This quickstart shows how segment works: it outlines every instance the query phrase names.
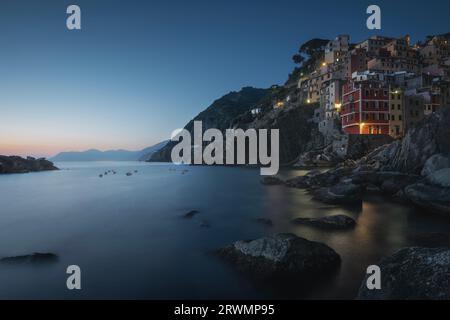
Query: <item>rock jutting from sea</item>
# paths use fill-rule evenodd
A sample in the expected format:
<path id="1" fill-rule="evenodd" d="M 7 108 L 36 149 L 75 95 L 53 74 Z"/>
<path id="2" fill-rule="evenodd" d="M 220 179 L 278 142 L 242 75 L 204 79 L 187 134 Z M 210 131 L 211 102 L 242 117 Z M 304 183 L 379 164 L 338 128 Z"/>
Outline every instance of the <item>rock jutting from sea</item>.
<path id="1" fill-rule="evenodd" d="M 450 107 L 444 107 L 439 111 L 427 117 L 408 131 L 404 138 L 378 148 L 356 161 L 348 160 L 325 172 L 313 171 L 306 175 L 284 181 L 285 185 L 289 187 L 307 189 L 316 200 L 331 204 L 355 204 L 360 203 L 367 189 L 378 189 L 384 194 L 405 202 L 410 203 L 430 211 L 444 214 L 450 216 L 450 142 L 448 138 L 450 134 Z"/>
<path id="2" fill-rule="evenodd" d="M 262 280 L 285 279 L 292 280 L 298 278 L 305 278 L 317 275 L 320 279 L 324 274 L 331 273 L 339 267 L 340 263 L 340 257 L 333 249 L 322 243 L 307 240 L 299 237 L 293 234 L 278 234 L 248 241 L 238 241 L 233 244 L 220 249 L 216 252 L 218 256 L 232 264 L 238 271 L 249 274 L 253 277 Z"/>
<path id="3" fill-rule="evenodd" d="M 24 158 L 17 156 L 0 156 L 0 174 L 23 173 L 55 170 L 59 170 L 53 163 L 47 160 L 42 158 L 38 159 L 31 157 Z"/>

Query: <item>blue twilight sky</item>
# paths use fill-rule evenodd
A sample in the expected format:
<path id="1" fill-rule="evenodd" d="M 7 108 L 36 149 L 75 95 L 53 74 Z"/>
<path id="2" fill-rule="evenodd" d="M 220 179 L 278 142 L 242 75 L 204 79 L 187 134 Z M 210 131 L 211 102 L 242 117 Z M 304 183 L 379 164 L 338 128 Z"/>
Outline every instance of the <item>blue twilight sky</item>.
<path id="1" fill-rule="evenodd" d="M 189 1 L 87 0 L 0 0 L 0 154 L 51 155 L 64 150 L 82 150 L 90 148 L 109 149 L 117 148 L 140 149 L 168 138 L 173 130 L 182 126 L 217 98 L 230 91 L 246 86 L 267 87 L 276 83 L 283 83 L 294 66 L 291 59 L 301 43 L 314 37 L 333 38 L 339 33 L 349 33 L 354 43 L 376 33 L 366 29 L 366 7 L 371 4 L 378 4 L 382 10 L 382 30 L 376 34 L 401 36 L 409 33 L 414 41 L 431 34 L 450 32 L 450 2 L 446 0 L 409 1 L 321 0 L 310 1 L 290 0 L 266 1 L 230 0 Z M 66 7 L 71 4 L 80 5 L 82 12 L 82 31 L 70 31 L 66 29 Z"/>

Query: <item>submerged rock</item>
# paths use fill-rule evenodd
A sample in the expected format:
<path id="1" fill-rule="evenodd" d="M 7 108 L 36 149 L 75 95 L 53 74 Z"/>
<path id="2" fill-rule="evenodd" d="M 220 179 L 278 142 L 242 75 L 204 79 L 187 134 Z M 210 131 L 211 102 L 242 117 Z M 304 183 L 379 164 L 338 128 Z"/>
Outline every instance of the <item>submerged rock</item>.
<path id="1" fill-rule="evenodd" d="M 50 253 L 32 253 L 34 254 L 27 255 L 8 257 L 7 257 L 0 259 L 0 263 L 40 263 L 55 262 L 58 260 L 58 256 L 56 254 Z"/>
<path id="2" fill-rule="evenodd" d="M 131 172 L 127 172 L 126 175 L 127 176 L 132 176 L 132 173 Z"/>
<path id="3" fill-rule="evenodd" d="M 220 257 L 232 263 L 239 271 L 247 273 L 257 278 L 299 278 L 315 274 L 323 276 L 323 273 L 331 271 L 337 268 L 340 263 L 340 256 L 332 249 L 324 244 L 307 240 L 299 237 L 293 234 L 278 234 L 249 241 L 238 241 L 231 245 L 218 250 L 217 253 Z"/>
<path id="4" fill-rule="evenodd" d="M 345 215 L 331 215 L 333 216 L 328 216 L 320 218 L 298 218 L 291 221 L 296 224 L 307 225 L 319 228 L 328 229 L 346 229 L 355 227 L 356 221 L 352 218 Z"/>
<path id="5" fill-rule="evenodd" d="M 211 226 L 209 222 L 205 220 L 203 220 L 200 225 L 200 227 L 206 228 L 210 228 Z"/>
<path id="6" fill-rule="evenodd" d="M 416 300 L 421 299 L 446 300 L 450 299 L 450 248 L 425 248 L 413 247 L 399 250 L 391 256 L 383 259 L 377 264 L 381 270 L 381 290 L 369 290 L 366 285 L 367 278 L 363 280 L 357 298 L 360 299 L 372 299 L 376 300 L 393 299 L 397 300 L 402 299 L 411 299 Z"/>
<path id="7" fill-rule="evenodd" d="M 273 226 L 273 221 L 271 219 L 265 218 L 259 218 L 255 219 L 256 222 L 267 226 Z"/>
<path id="8" fill-rule="evenodd" d="M 313 199 L 329 204 L 353 204 L 361 201 L 364 194 L 365 188 L 364 186 L 358 185 L 352 183 L 346 182 L 342 182 L 330 187 L 321 188 L 317 190 L 313 193 Z"/>
<path id="9" fill-rule="evenodd" d="M 283 185 L 284 183 L 284 181 L 277 177 L 271 176 L 267 176 L 261 179 L 261 183 L 265 185 Z"/>
<path id="10" fill-rule="evenodd" d="M 196 210 L 192 210 L 188 212 L 183 215 L 183 218 L 191 218 L 195 216 L 195 215 L 199 213 L 200 212 Z"/>

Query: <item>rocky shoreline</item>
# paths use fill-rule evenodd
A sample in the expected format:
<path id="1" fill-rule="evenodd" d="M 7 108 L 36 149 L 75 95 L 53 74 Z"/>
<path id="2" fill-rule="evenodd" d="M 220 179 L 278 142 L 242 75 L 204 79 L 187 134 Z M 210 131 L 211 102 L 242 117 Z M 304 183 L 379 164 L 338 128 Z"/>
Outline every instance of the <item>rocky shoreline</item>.
<path id="1" fill-rule="evenodd" d="M 59 170 L 53 163 L 47 160 L 42 158 L 38 159 L 31 157 L 24 158 L 17 156 L 0 156 L 0 174 L 25 173 L 42 171 Z"/>
<path id="2" fill-rule="evenodd" d="M 439 214 L 450 217 L 450 142 L 448 138 L 450 134 L 450 107 L 446 107 L 426 118 L 408 132 L 404 138 L 377 148 L 358 160 L 347 160 L 326 171 L 314 170 L 303 176 L 285 180 L 275 177 L 264 177 L 260 183 L 269 186 L 283 185 L 290 188 L 306 189 L 315 200 L 329 204 L 342 205 L 352 205 L 361 204 L 364 196 L 374 191 L 396 200 L 416 206 L 422 209 L 423 214 Z M 356 299 L 450 299 L 449 279 L 450 253 L 450 236 L 443 234 L 433 233 L 415 236 L 413 241 L 417 247 L 402 248 L 390 256 L 384 258 L 376 264 L 380 267 L 382 283 L 380 290 L 369 290 L 366 285 L 367 277 L 361 283 Z M 336 217 L 326 217 L 317 219 L 304 218 L 292 222 L 325 228 L 327 221 Z M 351 225 L 353 222 L 349 220 L 341 226 Z M 339 221 L 346 221 L 344 216 Z"/>
<path id="3" fill-rule="evenodd" d="M 284 181 L 276 177 L 264 178 L 261 183 L 268 185 L 284 185 L 288 187 L 306 189 L 312 195 L 314 199 L 328 204 L 357 204 L 361 202 L 364 195 L 369 191 L 377 191 L 396 200 L 406 202 L 420 207 L 430 212 L 438 213 L 450 216 L 450 142 L 447 137 L 450 136 L 450 129 L 447 124 L 450 123 L 450 107 L 447 107 L 428 117 L 408 132 L 404 139 L 380 147 L 358 160 L 347 160 L 324 172 L 315 169 L 304 176 L 297 177 Z"/>

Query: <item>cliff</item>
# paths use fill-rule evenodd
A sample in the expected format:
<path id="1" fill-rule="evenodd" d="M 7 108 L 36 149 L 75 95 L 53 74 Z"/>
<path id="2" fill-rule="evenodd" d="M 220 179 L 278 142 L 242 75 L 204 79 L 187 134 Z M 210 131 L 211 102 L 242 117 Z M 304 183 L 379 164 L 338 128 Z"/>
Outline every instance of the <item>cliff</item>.
<path id="1" fill-rule="evenodd" d="M 193 134 L 193 125 L 194 121 L 202 121 L 204 130 L 211 128 L 216 128 L 222 131 L 231 127 L 231 122 L 237 117 L 256 107 L 261 102 L 270 94 L 270 89 L 261 89 L 249 87 L 245 87 L 237 92 L 231 92 L 214 101 L 209 107 L 200 113 L 183 127 Z M 151 156 L 149 161 L 156 162 L 171 162 L 171 150 L 177 144 L 173 142 L 170 142 Z"/>

